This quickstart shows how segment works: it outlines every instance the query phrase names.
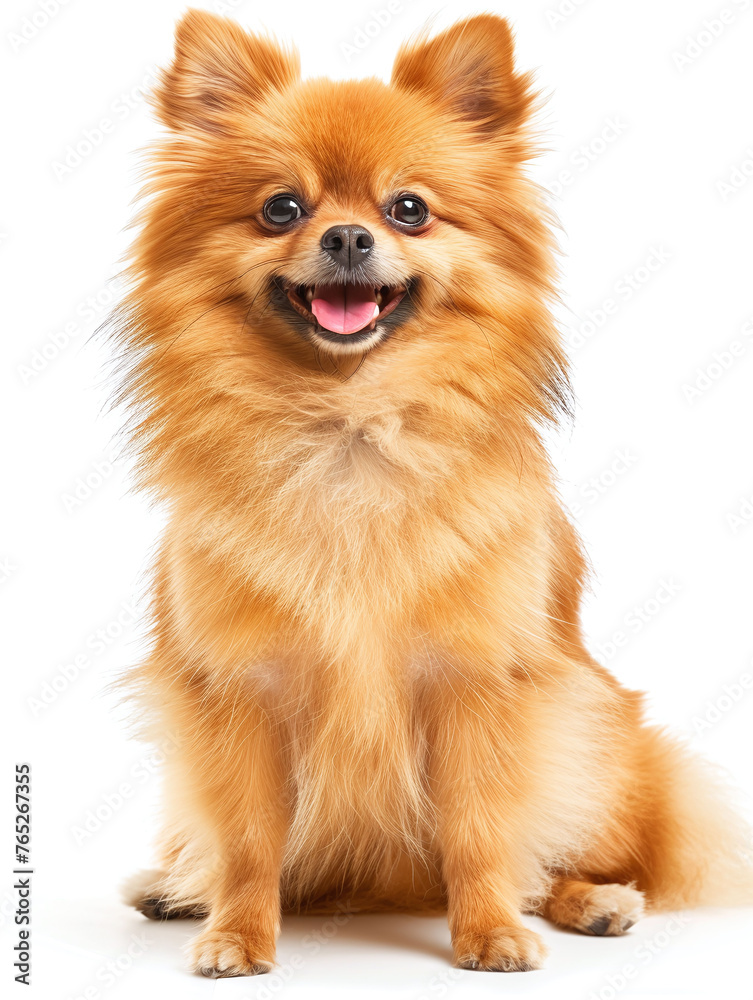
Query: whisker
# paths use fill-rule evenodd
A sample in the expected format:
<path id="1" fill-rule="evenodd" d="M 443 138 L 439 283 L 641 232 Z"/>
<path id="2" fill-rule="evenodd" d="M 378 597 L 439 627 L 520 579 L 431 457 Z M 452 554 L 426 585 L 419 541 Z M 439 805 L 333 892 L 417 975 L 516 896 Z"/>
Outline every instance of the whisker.
<path id="1" fill-rule="evenodd" d="M 282 257 L 278 258 L 272 258 L 263 260 L 251 265 L 251 266 L 236 276 L 232 277 L 226 281 L 212 287 L 208 289 L 209 292 L 239 280 L 251 271 L 261 266 L 274 264 L 283 262 L 288 258 Z"/>
<path id="2" fill-rule="evenodd" d="M 419 272 L 422 277 L 426 276 L 437 282 L 444 291 L 455 309 L 462 315 L 474 323 L 482 333 L 487 343 L 489 349 L 493 364 L 496 370 L 496 361 L 491 344 L 485 330 L 474 317 L 470 315 L 460 308 L 446 285 L 432 274 L 428 272 Z"/>
<path id="3" fill-rule="evenodd" d="M 169 343 L 152 364 L 156 365 L 162 360 L 167 352 L 172 349 L 177 340 L 194 325 L 210 313 L 215 310 L 226 305 L 229 300 L 224 298 L 223 300 L 206 310 L 198 316 L 178 333 Z"/>
<path id="4" fill-rule="evenodd" d="M 348 381 L 351 378 L 356 374 L 357 374 L 360 369 L 364 363 L 366 356 L 366 352 L 364 352 L 359 363 L 352 373 L 348 376 L 344 378 L 344 381 Z"/>

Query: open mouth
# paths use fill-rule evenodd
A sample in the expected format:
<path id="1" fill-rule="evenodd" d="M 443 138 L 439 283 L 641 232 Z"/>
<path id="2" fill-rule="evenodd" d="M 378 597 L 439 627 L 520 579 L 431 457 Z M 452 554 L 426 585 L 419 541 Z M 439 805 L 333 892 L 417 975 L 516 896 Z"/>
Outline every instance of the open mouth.
<path id="1" fill-rule="evenodd" d="M 333 335 L 326 339 L 342 339 L 344 343 L 350 337 L 361 341 L 373 332 L 380 321 L 394 311 L 407 292 L 407 286 L 403 285 L 377 287 L 359 284 L 339 284 L 295 285 L 285 284 L 283 290 L 294 309 L 305 319 L 316 327 L 318 333 Z"/>

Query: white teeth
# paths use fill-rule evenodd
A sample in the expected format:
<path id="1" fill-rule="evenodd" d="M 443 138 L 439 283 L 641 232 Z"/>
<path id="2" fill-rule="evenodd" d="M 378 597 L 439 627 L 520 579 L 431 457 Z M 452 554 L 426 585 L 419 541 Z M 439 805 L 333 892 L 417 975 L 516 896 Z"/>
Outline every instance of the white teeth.
<path id="1" fill-rule="evenodd" d="M 377 290 L 375 296 L 375 301 L 377 305 L 381 306 L 382 300 L 382 295 L 380 290 Z"/>
<path id="2" fill-rule="evenodd" d="M 309 303 L 313 300 L 314 296 L 314 287 L 308 286 L 306 290 L 306 299 Z"/>

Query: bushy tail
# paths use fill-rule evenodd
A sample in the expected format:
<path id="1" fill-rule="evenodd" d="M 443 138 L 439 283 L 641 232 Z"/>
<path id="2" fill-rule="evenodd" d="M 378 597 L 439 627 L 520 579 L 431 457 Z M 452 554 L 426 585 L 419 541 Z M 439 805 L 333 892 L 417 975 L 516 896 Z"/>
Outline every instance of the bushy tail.
<path id="1" fill-rule="evenodd" d="M 672 909 L 704 905 L 753 905 L 753 831 L 743 818 L 726 775 L 721 769 L 696 755 L 684 744 L 659 729 L 649 729 L 646 733 L 645 779 L 652 806 L 645 815 L 645 867 L 647 896 L 653 908 Z"/>

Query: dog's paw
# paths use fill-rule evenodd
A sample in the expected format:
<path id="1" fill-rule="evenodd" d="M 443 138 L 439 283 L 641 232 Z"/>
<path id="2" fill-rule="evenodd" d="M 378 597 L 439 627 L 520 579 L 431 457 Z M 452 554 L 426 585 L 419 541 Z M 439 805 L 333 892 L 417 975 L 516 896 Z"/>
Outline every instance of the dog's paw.
<path id="1" fill-rule="evenodd" d="M 139 900 L 133 904 L 137 910 L 149 919 L 157 921 L 162 921 L 176 919 L 194 919 L 206 917 L 206 910 L 203 906 L 177 904 L 166 898 L 150 896 Z"/>
<path id="2" fill-rule="evenodd" d="M 625 933 L 644 915 L 644 895 L 637 890 L 623 884 L 606 884 L 593 886 L 582 899 L 582 912 L 576 925 L 576 929 L 584 933 L 599 936 L 616 936 Z"/>
<path id="3" fill-rule="evenodd" d="M 144 870 L 136 872 L 121 884 L 120 891 L 124 903 L 135 908 L 151 919 L 164 919 L 157 915 L 157 903 L 161 900 L 162 894 L 160 887 L 165 878 L 165 873 L 160 870 Z"/>
<path id="4" fill-rule="evenodd" d="M 256 944 L 240 933 L 230 931 L 206 930 L 197 936 L 189 945 L 188 957 L 193 969 L 202 975 L 211 978 L 219 978 L 249 976 L 268 973 L 274 965 L 273 959 L 260 957 Z"/>
<path id="5" fill-rule="evenodd" d="M 522 971 L 529 971 L 541 968 L 547 953 L 546 947 L 538 934 L 521 926 L 502 926 L 485 933 L 470 933 L 458 935 L 454 942 L 455 964 L 459 968 L 476 970 L 509 972 Z"/>
<path id="6" fill-rule="evenodd" d="M 166 873 L 158 870 L 148 870 L 137 873 L 126 881 L 121 887 L 122 898 L 126 904 L 133 907 L 149 919 L 159 921 L 172 919 L 205 917 L 207 910 L 201 903 L 175 900 L 169 896 L 164 887 L 167 881 Z"/>

